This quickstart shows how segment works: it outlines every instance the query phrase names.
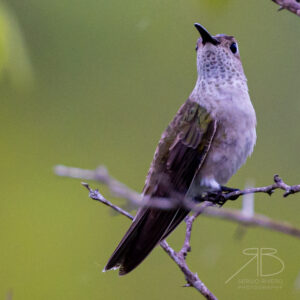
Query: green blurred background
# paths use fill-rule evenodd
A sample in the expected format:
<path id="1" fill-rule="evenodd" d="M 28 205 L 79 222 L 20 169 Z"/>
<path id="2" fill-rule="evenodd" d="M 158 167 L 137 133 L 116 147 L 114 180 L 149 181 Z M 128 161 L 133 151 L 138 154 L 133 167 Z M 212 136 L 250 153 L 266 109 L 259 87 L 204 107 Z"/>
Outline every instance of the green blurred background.
<path id="1" fill-rule="evenodd" d="M 206 0 L 173 1 L 169 0 L 86 0 L 56 0 L 48 1 L 26 0 L 10 0 L 0 5 L 0 129 L 1 190 L 0 207 L 0 298 L 27 299 L 201 299 L 201 295 L 191 288 L 181 288 L 185 280 L 174 263 L 158 247 L 140 267 L 125 277 L 118 277 L 116 272 L 101 273 L 109 256 L 129 225 L 129 221 L 123 217 L 111 215 L 110 209 L 90 200 L 78 180 L 55 177 L 52 166 L 59 164 L 93 169 L 102 163 L 117 178 L 140 192 L 152 157 L 161 133 L 193 88 L 196 79 L 195 46 L 198 35 L 192 24 L 199 21 L 212 32 L 232 34 L 238 39 L 242 59 L 258 120 L 258 140 L 253 156 L 230 182 L 230 186 L 243 187 L 248 180 L 254 181 L 255 185 L 271 184 L 273 173 L 278 173 L 290 184 L 300 183 L 299 166 L 299 77 L 300 19 L 289 12 L 277 13 L 277 6 L 270 1 Z M 300 299 L 300 280 L 299 239 L 261 229 L 248 229 L 242 239 L 236 239 L 237 224 L 202 217 L 197 220 L 192 237 L 192 252 L 188 257 L 188 264 L 220 299 Z M 241 251 L 249 247 L 259 248 L 264 247 L 278 249 L 278 255 L 285 263 L 285 271 L 271 278 L 280 280 L 280 285 L 269 284 L 270 289 L 241 288 L 238 279 L 257 279 L 255 262 L 251 264 L 229 283 L 224 282 L 249 260 Z M 256 195 L 256 212 L 300 226 L 299 213 L 300 199 L 298 195 L 283 199 L 278 191 L 271 199 L 265 195 Z M 168 240 L 176 250 L 181 246 L 185 227 L 181 225 Z M 266 272 L 279 267 L 274 261 L 266 259 Z M 241 208 L 241 199 L 235 203 L 229 203 L 226 207 Z M 107 190 L 102 188 L 103 193 L 110 198 Z"/>

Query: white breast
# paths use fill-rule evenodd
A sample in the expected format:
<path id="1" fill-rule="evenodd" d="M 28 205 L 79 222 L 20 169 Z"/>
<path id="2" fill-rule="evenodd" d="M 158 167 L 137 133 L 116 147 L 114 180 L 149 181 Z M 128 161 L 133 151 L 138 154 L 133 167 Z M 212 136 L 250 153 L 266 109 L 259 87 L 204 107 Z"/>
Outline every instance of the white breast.
<path id="1" fill-rule="evenodd" d="M 247 89 L 233 88 L 223 90 L 218 93 L 208 94 L 199 101 L 201 105 L 206 107 L 211 114 L 213 118 L 217 120 L 217 131 L 204 163 L 196 177 L 194 182 L 190 190 L 192 194 L 209 189 L 216 189 L 221 185 L 225 185 L 231 177 L 245 162 L 248 156 L 252 153 L 256 140 L 256 119 L 255 112 L 249 97 Z"/>

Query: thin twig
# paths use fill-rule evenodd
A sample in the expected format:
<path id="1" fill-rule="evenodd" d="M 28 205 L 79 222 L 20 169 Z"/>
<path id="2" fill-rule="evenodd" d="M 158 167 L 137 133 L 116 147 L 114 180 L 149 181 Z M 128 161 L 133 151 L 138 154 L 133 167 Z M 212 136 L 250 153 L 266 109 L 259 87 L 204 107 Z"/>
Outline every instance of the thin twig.
<path id="1" fill-rule="evenodd" d="M 292 194 L 300 192 L 300 185 L 295 185 L 291 186 L 286 184 L 279 176 L 280 175 L 274 175 L 274 183 L 271 185 L 263 187 L 250 188 L 243 190 L 239 190 L 223 195 L 226 200 L 232 198 L 238 197 L 242 195 L 257 193 L 266 193 L 270 195 L 277 189 L 280 189 L 285 191 L 284 195 L 282 196 L 286 197 Z"/>
<path id="2" fill-rule="evenodd" d="M 193 287 L 203 295 L 206 299 L 213 300 L 217 300 L 216 296 L 211 292 L 199 278 L 197 273 L 193 273 L 189 268 L 186 263 L 185 259 L 184 259 L 168 245 L 168 244 L 165 240 L 160 243 L 160 245 L 167 253 L 178 266 L 185 276 L 185 278 L 187 282 L 186 287 Z"/>
<path id="3" fill-rule="evenodd" d="M 81 168 L 69 167 L 62 165 L 56 165 L 54 169 L 55 174 L 59 176 L 75 178 L 83 180 L 93 180 L 101 183 L 107 185 L 109 189 L 113 196 L 124 199 L 129 201 L 139 207 L 141 198 L 140 199 L 140 194 L 129 188 L 121 182 L 110 176 L 107 170 L 104 166 L 100 166 L 94 170 L 82 169 Z"/>
<path id="4" fill-rule="evenodd" d="M 272 1 L 280 6 L 279 11 L 285 9 L 299 16 L 300 16 L 300 5 L 299 0 L 272 0 Z"/>
<path id="5" fill-rule="evenodd" d="M 193 224 L 196 219 L 200 214 L 205 213 L 206 209 L 214 205 L 212 202 L 207 202 L 206 200 L 200 207 L 200 208 L 194 215 L 186 217 L 185 221 L 186 223 L 186 233 L 184 243 L 181 249 L 178 253 L 178 255 L 185 259 L 187 255 L 187 253 L 191 251 L 191 244 L 190 246 L 192 228 Z"/>
<path id="6" fill-rule="evenodd" d="M 300 229 L 293 226 L 286 222 L 275 221 L 263 215 L 259 214 L 255 214 L 250 217 L 243 214 L 240 210 L 226 209 L 207 208 L 203 213 L 203 215 L 222 219 L 238 223 L 245 226 L 252 227 L 260 227 L 274 231 L 286 234 L 300 239 Z"/>
<path id="7" fill-rule="evenodd" d="M 97 190 L 92 190 L 87 183 L 82 182 L 81 184 L 89 191 L 89 196 L 91 199 L 96 200 L 114 209 L 114 210 L 130 219 L 133 219 L 133 216 L 129 213 L 121 208 L 111 203 L 111 202 L 104 198 L 104 196 L 96 189 Z"/>

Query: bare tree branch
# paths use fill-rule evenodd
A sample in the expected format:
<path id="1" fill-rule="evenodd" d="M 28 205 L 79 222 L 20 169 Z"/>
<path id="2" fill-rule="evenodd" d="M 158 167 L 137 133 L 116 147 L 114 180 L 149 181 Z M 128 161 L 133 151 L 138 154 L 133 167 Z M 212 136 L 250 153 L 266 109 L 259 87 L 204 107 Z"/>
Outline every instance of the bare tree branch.
<path id="1" fill-rule="evenodd" d="M 186 263 L 185 259 L 183 258 L 169 246 L 167 242 L 165 240 L 160 243 L 160 245 L 167 253 L 178 266 L 185 276 L 187 283 L 184 287 L 193 287 L 203 295 L 206 299 L 213 300 L 217 300 L 216 296 L 211 292 L 199 278 L 197 273 L 193 273 L 189 268 Z"/>
<path id="2" fill-rule="evenodd" d="M 250 188 L 243 190 L 239 190 L 229 193 L 225 195 L 225 199 L 230 199 L 230 198 L 248 194 L 257 193 L 266 193 L 270 195 L 277 189 L 280 189 L 285 191 L 284 195 L 282 196 L 286 197 L 292 194 L 297 193 L 300 191 L 300 185 L 295 185 L 291 186 L 286 184 L 279 176 L 280 175 L 274 175 L 274 184 L 267 186 L 264 187 Z"/>
<path id="3" fill-rule="evenodd" d="M 286 234 L 300 239 L 300 229 L 293 226 L 286 222 L 275 221 L 263 215 L 259 214 L 253 214 L 255 215 L 250 217 L 243 214 L 240 210 L 226 209 L 222 208 L 222 209 L 213 208 L 213 207 L 211 208 L 207 208 L 203 213 L 203 215 L 222 219 L 230 221 L 239 223 L 242 225 L 252 227 L 256 226 Z"/>
<path id="4" fill-rule="evenodd" d="M 183 248 L 182 252 L 186 254 L 189 248 L 189 242 L 193 223 L 196 218 L 201 214 L 208 216 L 226 220 L 239 223 L 239 224 L 250 227 L 260 227 L 268 229 L 289 235 L 300 239 L 300 229 L 293 226 L 286 222 L 275 221 L 263 215 L 259 214 L 254 214 L 253 216 L 249 216 L 244 213 L 240 210 L 227 209 L 214 207 L 212 202 L 206 201 L 201 206 L 194 204 L 195 215 L 190 217 L 186 220 L 187 224 L 187 228 L 184 248 Z M 92 190 L 87 183 L 82 183 L 89 191 L 89 197 L 94 200 L 99 201 L 112 208 L 125 216 L 130 217 L 130 214 L 116 206 L 104 198 L 101 193 L 97 190 Z M 172 202 L 170 199 L 167 201 Z"/>
<path id="5" fill-rule="evenodd" d="M 89 193 L 89 197 L 94 200 L 96 200 L 114 209 L 114 210 L 130 219 L 133 219 L 132 215 L 126 211 L 119 207 L 111 203 L 111 202 L 104 198 L 104 196 L 97 190 L 92 190 L 87 183 L 82 182 L 81 184 L 88 189 Z"/>
<path id="6" fill-rule="evenodd" d="M 133 203 L 137 206 L 140 206 L 140 194 L 129 188 L 121 182 L 110 176 L 107 170 L 104 166 L 100 166 L 94 170 L 90 170 L 71 167 L 61 165 L 57 165 L 54 169 L 55 174 L 59 176 L 75 178 L 83 180 L 91 180 L 96 181 L 108 186 L 109 189 L 113 196 L 127 200 Z"/>
<path id="7" fill-rule="evenodd" d="M 272 0 L 272 1 L 280 6 L 279 10 L 283 10 L 284 9 L 288 10 L 293 13 L 299 16 L 300 16 L 300 5 L 299 0 Z"/>
<path id="8" fill-rule="evenodd" d="M 179 203 L 189 209 L 194 211 L 194 215 L 186 217 L 186 233 L 184 243 L 180 251 L 176 252 L 170 247 L 166 241 L 162 241 L 160 245 L 168 254 L 178 266 L 184 275 L 187 283 L 185 286 L 189 286 L 193 287 L 203 295 L 207 299 L 217 299 L 208 289 L 200 279 L 197 274 L 192 272 L 186 263 L 185 259 L 188 253 L 191 249 L 190 242 L 193 222 L 201 214 L 208 216 L 231 221 L 247 226 L 257 226 L 290 235 L 300 239 L 300 229 L 296 228 L 285 222 L 274 221 L 264 215 L 254 214 L 247 214 L 247 212 L 237 210 L 216 208 L 214 202 L 226 202 L 228 200 L 232 200 L 244 195 L 256 193 L 266 193 L 270 196 L 276 189 L 280 189 L 286 192 L 282 195 L 285 197 L 300 191 L 300 185 L 295 185 L 291 186 L 287 184 L 277 175 L 274 176 L 274 183 L 264 187 L 249 188 L 228 193 L 216 194 L 207 194 L 201 204 L 195 202 L 190 199 L 182 198 L 175 194 L 171 199 L 159 198 L 152 198 L 150 203 L 147 199 L 143 199 L 141 195 L 127 187 L 127 186 L 110 176 L 104 167 L 100 167 L 95 170 L 85 170 L 77 168 L 72 168 L 64 166 L 56 166 L 55 173 L 60 176 L 89 180 L 94 180 L 107 185 L 112 194 L 117 197 L 125 199 L 138 206 L 150 206 L 158 207 L 162 209 L 169 209 L 179 205 Z M 97 190 L 91 189 L 87 183 L 82 183 L 89 191 L 89 197 L 112 208 L 119 213 L 132 220 L 133 216 L 125 210 L 113 204 L 109 201 Z M 211 198 L 219 198 L 218 201 Z"/>
<path id="9" fill-rule="evenodd" d="M 144 198 L 139 194 L 111 176 L 109 174 L 105 167 L 101 166 L 94 170 L 89 170 L 59 165 L 54 168 L 55 175 L 85 180 L 94 180 L 108 186 L 109 189 L 113 196 L 127 200 L 138 207 L 145 206 L 157 207 L 163 209 L 172 209 L 180 204 L 191 210 L 197 211 L 198 205 L 190 199 L 183 199 L 181 195 L 176 195 L 174 192 L 174 196 L 172 199 L 162 198 L 151 198 L 151 203 L 148 202 L 149 198 L 145 197 Z M 295 185 L 291 186 L 286 184 L 278 175 L 275 175 L 273 184 L 263 187 L 248 188 L 243 190 L 239 190 L 232 192 L 218 195 L 208 196 L 205 200 L 216 202 L 216 198 L 219 197 L 219 201 L 235 200 L 239 197 L 243 195 L 257 193 L 266 193 L 270 196 L 277 188 L 285 191 L 283 196 L 286 197 L 292 194 L 300 192 L 300 185 Z"/>
<path id="10" fill-rule="evenodd" d="M 213 300 L 218 300 L 209 290 L 205 285 L 199 278 L 197 274 L 195 274 L 190 270 L 185 261 L 186 254 L 190 246 L 189 247 L 192 225 L 193 222 L 200 213 L 201 212 L 197 212 L 194 216 L 188 217 L 187 226 L 188 227 L 187 232 L 187 236 L 184 244 L 182 248 L 178 253 L 171 248 L 166 241 L 161 241 L 160 245 L 164 250 L 178 266 L 181 270 L 185 276 L 188 286 L 192 286 L 202 294 L 206 299 Z M 103 197 L 103 196 L 100 192 L 96 190 L 92 190 L 86 182 L 81 184 L 88 189 L 91 198 L 100 202 L 110 207 L 119 213 L 123 215 L 132 220 L 135 218 L 125 210 L 113 204 L 109 201 Z M 208 203 L 205 207 L 209 206 L 214 204 Z"/>
<path id="11" fill-rule="evenodd" d="M 214 217 L 239 223 L 248 227 L 255 226 L 261 227 L 286 234 L 290 235 L 297 238 L 300 238 L 300 229 L 294 227 L 286 222 L 281 222 L 275 221 L 263 215 L 256 214 L 252 216 L 249 216 L 239 210 L 219 209 L 215 207 L 210 207 L 203 211 L 203 207 L 198 205 L 197 203 L 188 199 L 179 198 L 177 194 L 173 199 L 157 198 L 151 199 L 151 203 L 146 199 L 142 199 L 141 195 L 126 186 L 109 175 L 105 167 L 99 167 L 95 170 L 87 170 L 76 168 L 63 166 L 56 166 L 54 170 L 57 175 L 87 180 L 94 180 L 107 185 L 114 196 L 125 199 L 133 203 L 137 206 L 145 206 L 158 207 L 162 209 L 167 209 L 174 208 L 181 201 L 187 208 L 197 212 L 202 213 L 207 216 Z M 277 175 L 275 175 L 273 184 L 264 187 L 248 188 L 243 190 L 239 190 L 226 194 L 222 194 L 221 197 L 227 200 L 249 194 L 258 193 L 266 193 L 270 196 L 277 188 L 285 191 L 283 196 L 286 197 L 300 191 L 300 185 L 288 185 Z M 113 207 L 113 204 L 106 200 L 102 201 L 104 198 L 99 191 L 90 189 L 87 184 L 83 184 L 90 190 L 90 197 L 95 200 L 101 201 L 108 206 Z"/>

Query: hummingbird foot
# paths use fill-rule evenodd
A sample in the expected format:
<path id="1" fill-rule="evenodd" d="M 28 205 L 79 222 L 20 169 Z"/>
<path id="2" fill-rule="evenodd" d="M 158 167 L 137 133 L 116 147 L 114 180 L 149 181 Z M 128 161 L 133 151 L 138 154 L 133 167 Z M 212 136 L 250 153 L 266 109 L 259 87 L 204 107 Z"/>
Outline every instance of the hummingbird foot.
<path id="1" fill-rule="evenodd" d="M 222 192 L 229 193 L 237 191 L 239 191 L 239 189 L 235 188 L 225 187 L 227 186 L 221 186 L 220 189 Z"/>
<path id="2" fill-rule="evenodd" d="M 208 192 L 205 198 L 206 201 L 209 201 L 220 206 L 223 206 L 227 201 L 227 200 L 224 196 L 225 193 L 221 190 L 217 191 L 214 191 Z"/>
<path id="3" fill-rule="evenodd" d="M 211 191 L 205 192 L 198 196 L 194 197 L 195 202 L 199 202 L 208 201 L 221 206 L 225 204 L 228 199 L 225 198 L 223 193 L 222 190 L 217 190 L 219 191 Z"/>
<path id="4" fill-rule="evenodd" d="M 220 186 L 220 189 L 218 190 L 209 191 L 205 192 L 200 195 L 196 197 L 194 197 L 194 200 L 198 202 L 208 201 L 218 205 L 222 206 L 229 200 L 233 201 L 237 199 L 238 199 L 239 195 L 235 196 L 225 197 L 229 194 L 233 192 L 239 191 L 239 189 L 227 187 L 225 186 Z"/>
<path id="5" fill-rule="evenodd" d="M 201 196 L 199 200 L 199 197 L 196 197 L 196 200 L 205 201 L 209 201 L 220 206 L 222 206 L 229 200 L 233 201 L 237 199 L 240 196 L 232 196 L 228 198 L 228 197 L 225 196 L 233 192 L 239 191 L 239 189 L 222 186 L 221 185 L 220 190 L 215 191 L 211 191 L 207 192 L 202 195 Z"/>
<path id="6" fill-rule="evenodd" d="M 230 193 L 240 191 L 240 189 L 227 187 L 225 186 L 221 186 L 221 190 L 223 194 L 224 193 L 225 195 Z M 239 195 L 235 196 L 232 196 L 226 199 L 233 201 L 237 199 L 238 199 Z"/>

